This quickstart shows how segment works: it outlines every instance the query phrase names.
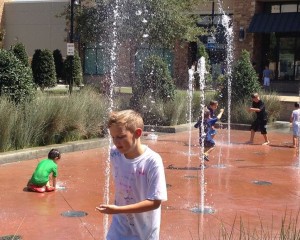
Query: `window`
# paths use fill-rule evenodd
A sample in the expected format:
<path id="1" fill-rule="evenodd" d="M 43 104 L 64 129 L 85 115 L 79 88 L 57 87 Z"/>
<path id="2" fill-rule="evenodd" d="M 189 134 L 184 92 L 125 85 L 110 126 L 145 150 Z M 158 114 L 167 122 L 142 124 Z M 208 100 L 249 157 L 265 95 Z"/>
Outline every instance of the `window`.
<path id="1" fill-rule="evenodd" d="M 294 76 L 294 68 L 295 48 L 295 41 L 296 39 L 292 37 L 287 37 L 285 38 L 280 38 L 280 42 L 279 61 L 279 79 L 284 80 L 292 80 Z"/>
<path id="2" fill-rule="evenodd" d="M 88 45 L 85 49 L 84 68 L 84 74 L 93 75 L 101 75 L 105 74 L 105 73 L 108 68 L 106 67 L 108 63 L 108 59 L 109 59 L 106 55 L 103 47 L 99 46 L 97 47 L 92 45 Z"/>
<path id="3" fill-rule="evenodd" d="M 271 13 L 280 13 L 280 5 L 272 5 L 271 8 Z"/>
<path id="4" fill-rule="evenodd" d="M 279 3 L 273 4 L 275 3 L 268 4 L 267 2 L 266 8 L 268 13 L 270 11 L 272 13 L 283 13 L 296 12 L 300 12 L 300 4 L 298 3 Z"/>
<path id="5" fill-rule="evenodd" d="M 297 12 L 297 4 L 282 4 L 281 8 L 281 12 L 283 13 L 286 12 Z"/>

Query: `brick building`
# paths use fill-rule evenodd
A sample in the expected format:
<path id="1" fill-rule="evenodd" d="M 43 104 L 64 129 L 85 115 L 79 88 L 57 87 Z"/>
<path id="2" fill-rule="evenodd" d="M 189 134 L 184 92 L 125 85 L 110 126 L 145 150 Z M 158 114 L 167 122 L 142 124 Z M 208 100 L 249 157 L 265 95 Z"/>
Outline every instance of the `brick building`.
<path id="1" fill-rule="evenodd" d="M 226 55 L 226 48 L 225 29 L 220 25 L 220 20 L 224 13 L 232 19 L 234 55 L 236 59 L 244 48 L 249 51 L 257 72 L 261 74 L 265 64 L 269 64 L 275 75 L 272 85 L 277 90 L 283 92 L 299 92 L 300 68 L 300 0 L 213 0 L 199 3 L 199 6 L 195 6 L 193 14 L 199 15 L 200 19 L 198 24 L 208 30 L 208 34 L 200 37 L 209 52 L 212 70 L 216 75 L 222 71 L 222 64 Z M 6 35 L 3 47 L 8 48 L 17 41 L 24 43 L 29 55 L 33 54 L 34 49 L 40 48 L 59 49 L 66 55 L 67 23 L 63 18 L 57 18 L 56 15 L 61 13 L 70 2 L 66 0 L 38 1 L 23 2 L 12 1 L 4 6 L 5 18 L 2 14 L 3 4 L 10 0 L 0 0 L 0 11 L 2 30 L 5 29 Z M 189 64 L 196 59 L 197 43 L 191 43 L 184 46 L 178 44 L 174 49 L 157 49 L 156 52 L 167 60 L 170 69 L 177 85 L 185 88 L 188 77 L 187 70 Z M 103 47 L 89 45 L 83 47 L 81 54 L 83 62 L 86 83 L 102 84 L 102 82 L 108 81 L 103 58 Z M 137 69 L 131 69 L 130 61 L 134 60 L 139 68 L 143 58 L 151 53 L 146 48 L 139 51 L 140 55 L 135 55 L 133 60 L 128 43 L 124 42 L 118 54 L 119 67 L 115 77 L 118 85 L 125 85 L 130 84 L 130 76 Z M 210 33 L 210 29 L 216 29 L 214 35 Z M 222 6 L 218 3 L 222 1 Z"/>
<path id="2" fill-rule="evenodd" d="M 232 19 L 234 38 L 233 44 L 234 46 L 234 55 L 236 59 L 239 56 L 242 50 L 245 49 L 250 52 L 253 63 L 255 63 L 255 70 L 261 75 L 265 65 L 269 65 L 270 69 L 273 70 L 275 76 L 272 82 L 273 89 L 282 92 L 299 93 L 300 69 L 300 0 L 223 0 L 224 4 L 227 5 L 226 12 Z M 218 0 L 212 1 L 206 4 L 206 9 L 200 11 L 200 14 L 217 18 L 219 13 L 214 6 L 217 4 Z M 222 58 L 214 60 L 218 63 L 223 62 Z M 213 52 L 216 50 L 207 48 L 209 52 Z M 210 6 L 211 12 L 208 11 Z"/>

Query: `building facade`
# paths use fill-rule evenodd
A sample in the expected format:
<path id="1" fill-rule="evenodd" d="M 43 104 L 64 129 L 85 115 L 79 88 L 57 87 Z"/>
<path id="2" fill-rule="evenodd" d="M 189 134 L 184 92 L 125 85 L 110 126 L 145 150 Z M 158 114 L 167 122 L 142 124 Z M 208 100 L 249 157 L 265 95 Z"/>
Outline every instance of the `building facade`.
<path id="1" fill-rule="evenodd" d="M 4 49 L 8 49 L 13 45 L 19 42 L 24 44 L 28 55 L 32 57 L 36 49 L 48 49 L 52 51 L 56 49 L 60 50 L 65 57 L 67 49 L 66 40 L 67 36 L 66 27 L 66 21 L 64 17 L 58 17 L 62 13 L 68 4 L 68 2 L 64 0 L 56 0 L 54 1 L 5 1 L 4 8 L 4 14 L 1 22 L 3 27 L 2 29 L 5 33 L 3 44 Z"/>
<path id="2" fill-rule="evenodd" d="M 234 58 L 237 59 L 244 48 L 250 53 L 252 62 L 260 77 L 265 65 L 269 65 L 274 74 L 272 85 L 275 90 L 282 92 L 299 92 L 300 68 L 300 0 L 213 0 L 199 3 L 192 13 L 199 16 L 198 25 L 207 29 L 207 34 L 198 38 L 204 43 L 209 54 L 213 72 L 216 76 L 222 72 L 222 68 L 227 52 L 227 41 L 225 37 L 226 29 L 222 26 L 221 19 L 224 14 L 230 18 L 230 26 L 233 30 L 233 40 Z M 52 50 L 59 49 L 65 57 L 66 53 L 67 30 L 68 26 L 64 18 L 58 18 L 57 15 L 61 14 L 70 1 L 58 1 L 8 1 L 0 0 L 1 32 L 6 34 L 3 42 L 6 49 L 17 42 L 22 42 L 25 46 L 29 56 L 33 55 L 35 49 L 48 49 Z M 174 49 L 156 49 L 156 53 L 165 58 L 178 86 L 185 87 L 188 80 L 187 66 L 196 59 L 197 43 L 191 43 L 184 46 L 177 44 Z M 102 46 L 84 46 L 81 52 L 86 82 L 100 84 L 108 80 L 104 64 L 105 60 Z M 131 48 L 125 41 L 117 56 L 119 68 L 116 76 L 118 85 L 128 85 L 133 72 L 137 70 L 131 68 L 130 62 L 135 61 L 138 69 L 144 57 L 151 53 L 147 48 L 139 49 L 139 54 L 133 55 L 125 49 Z"/>

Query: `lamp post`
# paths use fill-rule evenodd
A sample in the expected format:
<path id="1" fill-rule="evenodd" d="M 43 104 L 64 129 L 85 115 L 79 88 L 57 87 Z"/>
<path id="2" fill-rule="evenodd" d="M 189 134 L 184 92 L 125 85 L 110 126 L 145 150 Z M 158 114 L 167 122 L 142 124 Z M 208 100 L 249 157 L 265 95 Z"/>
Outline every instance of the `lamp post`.
<path id="1" fill-rule="evenodd" d="M 71 0 L 70 7 L 70 44 L 71 42 L 70 47 L 73 48 L 73 52 L 71 49 L 70 54 L 70 66 L 71 76 L 69 80 L 69 93 L 72 94 L 73 86 L 73 74 L 74 50 L 74 10 L 75 0 Z"/>

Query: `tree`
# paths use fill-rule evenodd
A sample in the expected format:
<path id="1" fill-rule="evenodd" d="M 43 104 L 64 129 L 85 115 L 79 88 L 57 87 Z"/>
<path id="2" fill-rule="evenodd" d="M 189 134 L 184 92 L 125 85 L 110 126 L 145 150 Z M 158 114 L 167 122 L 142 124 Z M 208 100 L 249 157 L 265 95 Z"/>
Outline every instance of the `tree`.
<path id="1" fill-rule="evenodd" d="M 23 64 L 11 51 L 7 51 L 3 49 L 0 49 L 0 95 L 6 96 L 13 101 L 17 103 L 21 103 L 25 101 L 33 99 L 36 93 L 31 69 Z"/>
<path id="2" fill-rule="evenodd" d="M 63 73 L 63 58 L 60 50 L 58 49 L 57 49 L 53 51 L 53 56 L 55 65 L 56 75 L 57 80 L 62 79 Z"/>
<path id="3" fill-rule="evenodd" d="M 32 70 L 35 84 L 40 87 L 41 91 L 45 91 L 43 90 L 48 87 L 52 87 L 56 86 L 57 82 L 56 76 L 54 59 L 51 51 L 46 49 L 43 50 L 37 49 L 34 54 L 33 56 L 32 63 Z"/>
<path id="4" fill-rule="evenodd" d="M 205 71 L 206 69 L 205 78 L 206 86 L 211 85 L 212 83 L 212 77 L 210 73 L 211 65 L 210 67 L 209 60 L 209 56 L 206 50 L 205 46 L 201 41 L 197 41 L 198 48 L 197 57 L 198 61 L 201 57 L 204 57 L 205 59 Z M 199 73 L 200 69 L 197 69 L 197 72 L 194 73 L 194 81 L 195 81 L 194 85 L 196 89 L 199 89 L 200 85 L 199 83 L 200 77 Z"/>
<path id="5" fill-rule="evenodd" d="M 133 1 L 129 0 L 125 0 L 116 7 L 115 1 L 109 0 L 99 0 L 94 7 L 82 7 L 76 18 L 77 22 L 77 31 L 80 36 L 81 43 L 87 44 L 101 43 L 109 54 L 112 50 L 117 52 L 117 48 L 123 44 L 127 44 L 126 46 L 129 50 L 130 65 L 129 70 L 131 85 L 135 82 L 136 61 L 136 56 L 139 49 L 146 45 L 149 50 L 157 48 L 164 48 L 173 49 L 177 41 L 196 41 L 197 37 L 204 31 L 196 25 L 197 16 L 191 14 L 195 5 L 200 2 L 196 0 L 137 0 Z M 112 43 L 116 43 L 116 49 L 113 49 Z M 117 12 L 120 14 L 115 14 Z"/>
<path id="6" fill-rule="evenodd" d="M 64 78 L 69 85 L 72 82 L 78 86 L 79 86 L 82 84 L 83 80 L 82 68 L 81 61 L 79 55 L 77 51 L 75 51 L 75 55 L 73 56 L 67 56 L 64 63 L 64 68 L 63 72 Z M 73 65 L 72 62 L 72 57 L 73 59 Z"/>
<path id="7" fill-rule="evenodd" d="M 179 1 L 175 0 L 134 0 L 136 1 L 125 0 L 116 9 L 115 1 L 109 0 L 99 0 L 94 7 L 88 7 L 82 6 L 81 10 L 77 15 L 77 30 L 81 37 L 81 42 L 86 43 L 96 43 L 103 42 L 111 32 L 113 23 L 116 19 L 116 31 L 118 40 L 129 40 L 137 45 L 144 43 L 150 45 L 154 45 L 162 47 L 170 47 L 174 46 L 176 40 L 182 39 L 191 41 L 196 39 L 202 31 L 196 24 L 196 16 L 188 13 L 192 12 L 193 8 L 199 1 L 195 0 L 183 0 Z M 114 19 L 113 11 L 117 11 L 121 14 Z"/>
<path id="8" fill-rule="evenodd" d="M 17 43 L 16 45 L 12 46 L 11 45 L 11 50 L 13 53 L 24 65 L 28 67 L 29 65 L 28 57 L 25 47 L 25 45 L 21 43 Z"/>
<path id="9" fill-rule="evenodd" d="M 233 68 L 231 80 L 231 98 L 232 102 L 236 102 L 242 99 L 247 98 L 253 93 L 258 91 L 262 88 L 261 87 L 259 83 L 257 74 L 251 63 L 249 51 L 243 50 L 240 56 L 240 57 L 236 63 Z M 228 81 L 230 80 L 230 76 L 226 76 L 225 86 L 224 87 L 222 92 L 224 97 L 228 96 Z"/>

